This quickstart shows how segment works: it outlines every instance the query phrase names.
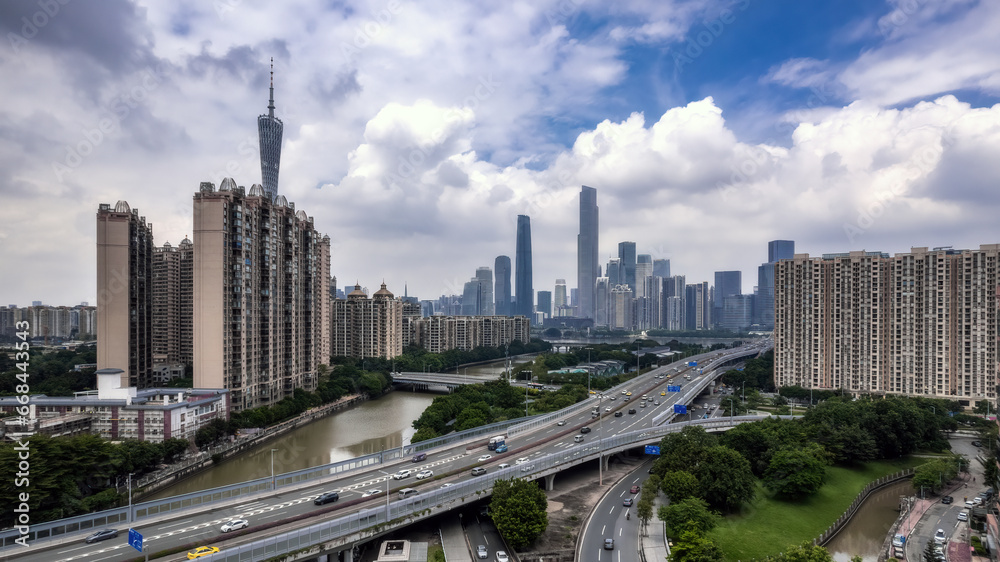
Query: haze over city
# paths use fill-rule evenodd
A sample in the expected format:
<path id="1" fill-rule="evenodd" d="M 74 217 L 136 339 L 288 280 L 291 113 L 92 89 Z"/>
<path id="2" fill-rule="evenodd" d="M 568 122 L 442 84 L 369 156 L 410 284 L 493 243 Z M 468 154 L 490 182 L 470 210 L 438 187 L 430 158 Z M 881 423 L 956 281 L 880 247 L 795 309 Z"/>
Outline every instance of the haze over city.
<path id="1" fill-rule="evenodd" d="M 95 302 L 95 216 L 99 204 L 126 200 L 152 223 L 156 246 L 192 235 L 192 197 L 202 180 L 219 184 L 227 175 L 246 188 L 261 182 L 256 117 L 267 112 L 270 60 L 274 60 L 275 115 L 285 123 L 279 192 L 315 219 L 316 230 L 332 238 L 331 272 L 343 287 L 357 280 L 374 291 L 383 278 L 394 292 L 430 298 L 459 292 L 478 266 L 492 266 L 496 255 L 514 255 L 516 215 L 531 216 L 535 289 L 550 289 L 558 277 L 575 284 L 580 185 L 597 187 L 601 212 L 599 264 L 616 254 L 618 241 L 635 240 L 638 252 L 666 259 L 691 282 L 711 281 L 715 270 L 742 270 L 744 291 L 750 293 L 770 239 L 796 240 L 796 251 L 814 254 L 862 249 L 904 253 L 912 246 L 971 248 L 996 241 L 995 225 L 1000 75 L 1000 4 L 974 1 L 830 2 L 820 7 L 787 1 L 628 2 L 609 5 L 570 0 L 487 6 L 453 2 L 263 5 L 232 0 L 210 3 L 78 2 L 43 4 L 22 2 L 0 4 L 0 68 L 10 91 L 0 112 L 0 263 L 5 264 L 4 304 Z"/>

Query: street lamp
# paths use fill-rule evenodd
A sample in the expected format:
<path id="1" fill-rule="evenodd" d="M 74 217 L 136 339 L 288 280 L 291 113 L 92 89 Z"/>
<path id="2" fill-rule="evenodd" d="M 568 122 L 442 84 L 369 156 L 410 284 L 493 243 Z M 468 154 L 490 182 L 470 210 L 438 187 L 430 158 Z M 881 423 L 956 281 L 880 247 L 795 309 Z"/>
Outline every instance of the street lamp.
<path id="1" fill-rule="evenodd" d="M 390 505 L 389 490 L 391 475 L 388 473 L 379 469 L 376 469 L 382 474 L 386 475 L 386 523 L 388 524 L 390 517 Z"/>
<path id="2" fill-rule="evenodd" d="M 729 400 L 731 404 L 730 410 L 731 420 L 731 424 L 733 420 L 734 408 L 734 399 L 730 397 L 730 398 L 727 399 Z"/>
<path id="3" fill-rule="evenodd" d="M 129 503 L 127 520 L 129 528 L 131 528 L 132 518 L 132 505 L 131 482 L 131 478 L 134 473 L 128 473 L 128 499 Z"/>
<path id="4" fill-rule="evenodd" d="M 271 454 L 271 478 L 272 490 L 274 490 L 276 486 L 275 487 L 274 464 L 274 452 L 278 450 L 278 449 L 273 448 L 270 450 Z"/>
<path id="5" fill-rule="evenodd" d="M 603 413 L 602 409 L 603 397 L 603 392 L 599 396 L 599 406 L 598 410 L 599 414 L 599 453 L 598 457 L 599 465 L 599 486 L 603 486 Z"/>

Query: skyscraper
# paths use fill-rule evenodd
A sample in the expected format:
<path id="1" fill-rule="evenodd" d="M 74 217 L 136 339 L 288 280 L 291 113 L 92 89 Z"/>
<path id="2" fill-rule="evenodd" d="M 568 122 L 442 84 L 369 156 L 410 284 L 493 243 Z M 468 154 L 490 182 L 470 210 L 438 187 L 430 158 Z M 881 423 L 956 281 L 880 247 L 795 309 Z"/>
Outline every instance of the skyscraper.
<path id="1" fill-rule="evenodd" d="M 283 128 L 282 120 L 276 118 L 274 114 L 273 58 L 271 58 L 271 69 L 270 95 L 267 115 L 259 115 L 258 124 L 262 184 L 265 195 L 272 201 L 278 196 L 278 184 Z"/>
<path id="2" fill-rule="evenodd" d="M 542 312 L 547 318 L 552 316 L 552 291 L 538 291 L 537 296 L 538 301 L 537 306 L 537 312 Z"/>
<path id="3" fill-rule="evenodd" d="M 635 242 L 626 241 L 619 243 L 618 247 L 621 271 L 621 284 L 627 284 L 634 294 L 636 290 L 636 267 L 637 259 Z"/>
<path id="4" fill-rule="evenodd" d="M 609 281 L 607 277 L 599 277 L 595 282 L 595 309 L 594 326 L 608 326 L 608 304 L 610 293 Z"/>
<path id="5" fill-rule="evenodd" d="M 483 292 L 483 287 L 482 282 L 478 277 L 474 277 L 464 284 L 461 309 L 461 315 L 466 316 L 476 316 L 482 314 Z"/>
<path id="6" fill-rule="evenodd" d="M 203 182 L 194 197 L 194 387 L 229 389 L 234 411 L 273 404 L 300 388 L 315 390 L 318 365 L 329 363 L 332 322 L 329 297 L 330 239 L 314 229 L 314 220 L 279 194 L 272 203 L 259 184 L 251 187 L 248 193 L 231 178 L 225 178 L 217 190 L 211 182 Z"/>
<path id="7" fill-rule="evenodd" d="M 653 262 L 653 275 L 665 278 L 670 277 L 670 259 L 654 259 Z"/>
<path id="8" fill-rule="evenodd" d="M 768 242 L 768 263 L 775 263 L 783 259 L 792 259 L 794 256 L 794 241 L 786 240 L 776 240 Z"/>
<path id="9" fill-rule="evenodd" d="M 135 386 L 141 389 L 152 385 L 152 271 L 153 239 L 152 226 L 124 201 L 118 201 L 113 210 L 109 204 L 100 204 L 97 216 L 97 368 L 122 369 L 121 387 Z"/>
<path id="10" fill-rule="evenodd" d="M 634 289 L 636 298 L 648 296 L 645 291 L 646 287 L 645 279 L 653 274 L 653 263 L 651 254 L 640 254 L 637 256 L 636 271 L 636 286 Z"/>
<path id="11" fill-rule="evenodd" d="M 529 320 L 533 318 L 534 293 L 533 288 L 531 242 L 530 217 L 519 214 L 517 218 L 515 268 L 515 314 L 526 316 Z"/>
<path id="12" fill-rule="evenodd" d="M 554 307 L 564 307 L 568 305 L 566 283 L 565 279 L 556 279 L 554 294 Z"/>
<path id="13" fill-rule="evenodd" d="M 502 255 L 495 259 L 495 315 L 509 316 L 512 315 L 511 302 L 511 261 L 508 256 Z"/>
<path id="14" fill-rule="evenodd" d="M 482 266 L 477 268 L 476 277 L 480 281 L 482 294 L 480 310 L 479 314 L 491 316 L 495 314 L 495 308 L 493 290 L 494 285 L 493 276 L 493 272 L 491 268 L 487 266 Z"/>
<path id="15" fill-rule="evenodd" d="M 599 230 L 599 209 L 597 205 L 597 192 L 595 188 L 582 186 L 580 196 L 580 218 L 578 240 L 578 279 L 577 286 L 579 297 L 579 316 L 586 318 L 595 318 L 594 302 L 595 296 L 595 281 L 599 274 L 598 254 Z"/>
<path id="16" fill-rule="evenodd" d="M 609 280 L 609 284 L 612 288 L 622 283 L 621 262 L 620 258 L 610 258 L 606 267 L 606 276 Z"/>
<path id="17" fill-rule="evenodd" d="M 160 247 L 155 247 L 152 262 L 152 317 L 153 363 L 193 363 L 192 325 L 193 309 L 193 243 L 186 237 L 175 249 L 169 242 Z"/>

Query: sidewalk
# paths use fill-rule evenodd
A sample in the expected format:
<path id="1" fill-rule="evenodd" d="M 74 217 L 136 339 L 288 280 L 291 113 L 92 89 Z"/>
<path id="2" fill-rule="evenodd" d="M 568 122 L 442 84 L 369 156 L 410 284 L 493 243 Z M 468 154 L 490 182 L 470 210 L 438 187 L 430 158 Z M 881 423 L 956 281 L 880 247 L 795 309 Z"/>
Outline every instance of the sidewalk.
<path id="1" fill-rule="evenodd" d="M 447 562 L 473 562 L 468 545 L 465 539 L 465 534 L 460 519 L 456 517 L 451 518 L 444 518 L 448 521 L 442 524 L 441 529 L 442 545 Z"/>
<path id="2" fill-rule="evenodd" d="M 666 504 L 665 496 L 659 495 L 655 499 L 653 509 L 654 516 L 651 519 L 647 528 L 648 534 L 643 537 L 640 524 L 639 539 L 639 543 L 642 554 L 642 559 L 648 562 L 666 560 L 669 554 L 669 549 L 666 538 L 665 531 L 665 526 L 655 515 L 661 506 Z"/>

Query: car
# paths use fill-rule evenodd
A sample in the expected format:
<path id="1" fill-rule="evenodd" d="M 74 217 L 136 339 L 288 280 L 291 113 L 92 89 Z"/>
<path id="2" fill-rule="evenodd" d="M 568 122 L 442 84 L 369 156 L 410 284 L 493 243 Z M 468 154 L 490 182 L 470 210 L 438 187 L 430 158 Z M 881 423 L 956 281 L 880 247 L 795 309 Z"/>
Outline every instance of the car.
<path id="1" fill-rule="evenodd" d="M 665 391 L 661 391 L 660 396 L 666 396 L 666 392 Z"/>
<path id="2" fill-rule="evenodd" d="M 89 544 L 118 537 L 118 529 L 105 529 L 96 532 L 86 537 L 85 542 Z"/>
<path id="3" fill-rule="evenodd" d="M 483 462 L 488 460 L 492 458 L 492 455 L 488 454 L 483 454 L 485 455 L 481 455 L 478 459 L 478 462 Z"/>
<path id="4" fill-rule="evenodd" d="M 327 492 L 318 496 L 314 501 L 314 505 L 321 505 L 339 500 L 339 492 Z M 227 530 L 224 527 L 223 531 Z"/>
<path id="5" fill-rule="evenodd" d="M 477 548 L 477 557 L 480 559 L 484 559 L 488 558 L 488 551 L 485 545 L 478 545 Z"/>
<path id="6" fill-rule="evenodd" d="M 412 475 L 414 471 L 407 469 L 403 469 L 392 475 L 393 480 L 399 480 L 404 479 Z"/>
<path id="7" fill-rule="evenodd" d="M 496 555 L 495 562 L 509 562 L 509 558 L 505 551 L 497 551 Z"/>
<path id="8" fill-rule="evenodd" d="M 424 461 L 427 457 L 427 453 L 418 453 L 411 458 L 411 462 L 415 463 Z"/>
<path id="9" fill-rule="evenodd" d="M 892 545 L 895 547 L 900 547 L 904 546 L 905 542 L 905 536 L 900 534 L 896 534 L 893 538 Z"/>
<path id="10" fill-rule="evenodd" d="M 533 465 L 523 465 L 521 469 L 521 472 L 529 472 L 535 469 Z"/>
<path id="11" fill-rule="evenodd" d="M 606 412 L 606 413 L 611 411 L 611 408 L 610 407 L 606 407 L 604 411 Z"/>
<path id="12" fill-rule="evenodd" d="M 641 408 L 643 408 L 647 407 L 647 404 L 644 402 L 643 401 L 640 405 Z"/>
<path id="13" fill-rule="evenodd" d="M 627 498 L 623 500 L 623 506 L 627 507 L 631 507 L 632 506 L 634 502 L 634 498 Z"/>
<path id="14" fill-rule="evenodd" d="M 968 512 L 963 510 L 958 513 L 957 518 L 958 521 L 968 521 Z"/>
<path id="15" fill-rule="evenodd" d="M 610 395 L 609 400 L 614 401 L 616 400 L 616 397 L 615 396 L 611 396 Z"/>
<path id="16" fill-rule="evenodd" d="M 383 489 L 377 488 L 379 489 L 371 489 L 363 493 L 362 498 L 364 498 L 374 496 L 383 493 Z"/>
<path id="17" fill-rule="evenodd" d="M 509 468 L 511 464 L 507 463 L 501 463 L 496 467 L 499 469 Z"/>
<path id="18" fill-rule="evenodd" d="M 508 447 L 505 443 L 502 443 L 498 444 L 495 450 L 498 454 L 503 453 L 508 451 Z"/>
<path id="19" fill-rule="evenodd" d="M 446 483 L 441 486 L 441 489 L 446 489 L 456 484 L 450 482 L 448 483 Z"/>
<path id="20" fill-rule="evenodd" d="M 629 492 L 632 494 L 636 494 L 639 493 L 640 489 L 640 486 L 638 485 L 632 485 Z"/>
<path id="21" fill-rule="evenodd" d="M 557 426 L 565 426 L 567 422 L 566 420 L 562 420 L 557 423 Z"/>
<path id="22" fill-rule="evenodd" d="M 972 507 L 976 505 L 973 500 L 969 499 L 966 499 L 965 501 L 965 505 L 969 507 Z"/>
<path id="23" fill-rule="evenodd" d="M 200 558 L 215 553 L 217 553 L 221 550 L 217 547 L 203 546 L 197 548 L 194 550 L 187 553 L 187 559 L 193 559 Z"/>
<path id="24" fill-rule="evenodd" d="M 483 475 L 481 474 L 486 474 L 487 470 L 486 468 L 482 467 L 477 467 L 472 469 L 471 474 L 474 476 Z"/>
<path id="25" fill-rule="evenodd" d="M 636 409 L 634 408 L 632 408 L 628 410 L 629 415 L 630 414 L 636 414 Z"/>
<path id="26" fill-rule="evenodd" d="M 980 447 L 982 446 L 982 442 L 978 440 L 975 440 L 971 442 L 972 445 L 976 447 Z"/>
<path id="27" fill-rule="evenodd" d="M 630 400 L 630 399 L 627 395 L 624 400 L 625 402 L 629 402 Z"/>
<path id="28" fill-rule="evenodd" d="M 660 405 L 660 401 L 658 400 L 654 400 L 653 404 L 655 405 L 653 406 L 657 406 Z"/>
<path id="29" fill-rule="evenodd" d="M 222 525 L 221 530 L 224 533 L 248 527 L 249 523 L 246 519 L 234 519 L 228 521 Z"/>
<path id="30" fill-rule="evenodd" d="M 972 499 L 973 504 L 974 506 L 978 506 L 982 504 L 983 502 L 983 498 L 978 496 Z"/>
<path id="31" fill-rule="evenodd" d="M 591 432 L 591 428 L 585 426 L 580 429 L 580 433 L 584 434 L 589 433 Z"/>
<path id="32" fill-rule="evenodd" d="M 607 550 L 614 550 L 614 539 L 610 538 L 606 538 L 604 541 L 604 549 Z"/>
<path id="33" fill-rule="evenodd" d="M 622 390 L 621 393 L 623 395 L 627 395 L 628 393 L 628 391 L 626 390 Z"/>
<path id="34" fill-rule="evenodd" d="M 946 495 L 941 498 L 941 503 L 944 504 L 951 504 L 953 501 L 953 497 L 948 495 Z"/>
<path id="35" fill-rule="evenodd" d="M 934 542 L 937 544 L 943 544 L 946 539 L 946 535 L 944 529 L 938 529 L 934 536 Z"/>
<path id="36" fill-rule="evenodd" d="M 623 415 L 624 414 L 620 411 L 616 411 L 614 414 L 615 417 L 622 417 Z"/>
<path id="37" fill-rule="evenodd" d="M 626 396 L 632 396 L 632 394 L 629 390 L 627 393 L 626 391 Z"/>
<path id="38" fill-rule="evenodd" d="M 416 480 L 420 480 L 433 477 L 433 472 L 430 470 L 422 470 L 416 474 Z"/>
<path id="39" fill-rule="evenodd" d="M 525 457 L 521 457 L 516 460 L 515 463 L 517 465 L 523 464 L 528 462 L 530 458 Z"/>

